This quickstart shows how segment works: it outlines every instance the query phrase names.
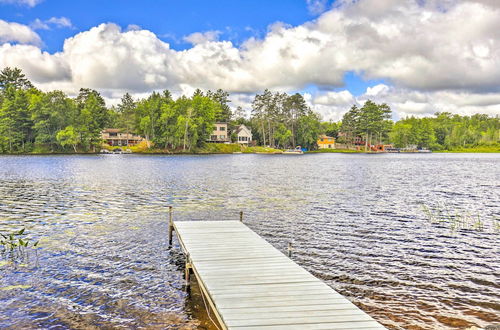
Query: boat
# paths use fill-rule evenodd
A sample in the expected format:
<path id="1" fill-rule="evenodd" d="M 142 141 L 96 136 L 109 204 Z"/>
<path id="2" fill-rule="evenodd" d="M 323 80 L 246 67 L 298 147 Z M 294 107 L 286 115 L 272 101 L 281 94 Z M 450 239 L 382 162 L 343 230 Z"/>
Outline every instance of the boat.
<path id="1" fill-rule="evenodd" d="M 432 151 L 428 149 L 420 149 L 419 148 L 418 153 L 432 153 Z"/>
<path id="2" fill-rule="evenodd" d="M 300 155 L 304 153 L 302 150 L 303 149 L 299 146 L 298 146 L 294 149 L 289 149 L 284 151 L 283 154 L 285 154 L 292 155 L 292 154 L 296 155 Z"/>

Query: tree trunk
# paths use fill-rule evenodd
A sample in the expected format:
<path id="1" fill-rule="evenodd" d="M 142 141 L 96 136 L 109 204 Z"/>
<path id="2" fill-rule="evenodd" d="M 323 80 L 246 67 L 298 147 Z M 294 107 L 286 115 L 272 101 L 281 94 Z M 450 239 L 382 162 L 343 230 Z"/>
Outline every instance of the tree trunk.
<path id="1" fill-rule="evenodd" d="M 365 152 L 367 152 L 368 146 L 368 131 L 366 132 L 365 141 Z"/>
<path id="2" fill-rule="evenodd" d="M 186 120 L 185 132 L 184 137 L 183 150 L 187 149 L 186 148 L 186 144 L 188 129 L 188 125 L 190 118 L 191 114 L 191 110 L 192 109 L 188 108 L 188 116 Z"/>
<path id="3" fill-rule="evenodd" d="M 266 146 L 266 141 L 265 132 L 264 123 L 265 122 L 261 121 L 261 126 L 263 141 L 264 146 Z"/>
<path id="4" fill-rule="evenodd" d="M 183 150 L 187 149 L 186 148 L 186 143 L 188 128 L 188 121 L 186 121 L 185 131 L 184 135 L 183 144 Z"/>

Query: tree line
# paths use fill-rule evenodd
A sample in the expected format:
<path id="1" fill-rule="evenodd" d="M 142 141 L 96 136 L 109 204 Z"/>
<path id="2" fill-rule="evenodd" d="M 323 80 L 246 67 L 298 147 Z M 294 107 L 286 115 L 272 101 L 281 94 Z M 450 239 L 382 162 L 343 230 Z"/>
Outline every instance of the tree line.
<path id="1" fill-rule="evenodd" d="M 434 117 L 419 118 L 409 117 L 394 123 L 391 119 L 391 110 L 388 105 L 367 101 L 360 107 L 353 105 L 339 122 L 322 122 L 320 116 L 309 107 L 301 94 L 274 93 L 268 90 L 254 96 L 250 118 L 240 106 L 231 112 L 229 93 L 222 90 L 203 92 L 197 89 L 191 97 L 184 96 L 174 99 L 169 91 L 154 92 L 144 99 L 135 100 L 127 92 L 116 106 L 107 107 L 103 98 L 95 89 L 82 88 L 74 99 L 60 91 L 42 92 L 34 86 L 19 69 L 6 67 L 0 73 L 0 153 L 94 151 L 102 145 L 101 131 L 106 128 L 121 128 L 124 132 L 138 134 L 145 137 L 149 147 L 173 150 L 191 150 L 202 146 L 212 133 L 215 122 L 227 122 L 232 131 L 241 123 L 251 128 L 255 144 L 280 148 L 287 148 L 299 146 L 314 150 L 319 136 L 323 134 L 336 138 L 338 143 L 368 147 L 373 144 L 391 143 L 398 147 L 415 146 L 437 150 L 470 147 L 482 145 L 498 145 L 500 138 L 500 118 L 485 115 L 461 116 L 448 113 L 436 113 Z M 232 140 L 237 141 L 233 133 Z"/>
<path id="2" fill-rule="evenodd" d="M 0 72 L 0 153 L 11 153 L 71 151 L 77 152 L 96 151 L 102 144 L 101 131 L 106 128 L 120 128 L 126 133 L 134 133 L 145 137 L 149 147 L 173 150 L 190 150 L 202 146 L 212 133 L 215 122 L 226 122 L 232 130 L 241 124 L 246 124 L 253 130 L 255 143 L 275 147 L 287 147 L 299 145 L 309 148 L 313 148 L 320 133 L 320 117 L 309 108 L 301 94 L 272 93 L 267 90 L 262 94 L 256 96 L 252 105 L 253 111 L 250 119 L 246 118 L 242 108 L 237 108 L 233 113 L 229 105 L 229 93 L 222 90 L 202 92 L 198 88 L 191 97 L 184 96 L 174 99 L 169 91 L 154 92 L 144 99 L 135 100 L 127 92 L 116 106 L 106 107 L 104 99 L 95 89 L 81 88 L 76 98 L 71 98 L 61 91 L 43 92 L 33 86 L 19 68 L 6 68 Z M 237 140 L 233 133 L 232 140 Z"/>
<path id="3" fill-rule="evenodd" d="M 410 117 L 396 122 L 392 128 L 390 135 L 390 139 L 396 147 L 404 147 L 410 145 L 414 145 L 420 148 L 428 148 L 434 150 L 451 150 L 459 148 L 471 148 L 481 146 L 497 146 L 500 142 L 500 120 L 499 116 L 493 117 L 483 114 L 477 114 L 470 116 L 462 116 L 445 112 L 438 113 L 434 117 L 418 118 Z"/>
<path id="4" fill-rule="evenodd" d="M 127 92 L 117 106 L 106 107 L 103 97 L 95 90 L 82 88 L 74 99 L 59 91 L 43 92 L 35 88 L 18 68 L 6 68 L 0 72 L 0 153 L 8 153 L 72 151 L 94 151 L 102 145 L 101 132 L 104 128 L 117 127 L 129 133 L 136 133 L 146 137 L 148 142 L 165 148 L 189 150 L 194 147 L 202 145 L 212 131 L 216 120 L 229 120 L 230 109 L 227 103 L 229 94 L 221 90 L 204 93 L 198 90 L 190 97 L 182 96 L 174 100 L 169 91 L 154 92 L 146 98 L 135 101 Z"/>
<path id="5" fill-rule="evenodd" d="M 320 116 L 308 107 L 305 100 L 302 95 L 297 93 L 292 95 L 278 92 L 274 93 L 266 89 L 262 94 L 257 94 L 252 103 L 252 111 L 250 120 L 248 124 L 252 127 L 254 136 L 261 145 L 267 145 L 281 148 L 294 147 L 298 145 L 309 149 L 314 148 L 318 137 L 321 132 L 321 123 Z"/>
<path id="6" fill-rule="evenodd" d="M 385 104 L 377 104 L 369 100 L 360 108 L 354 106 L 347 112 L 339 123 L 330 123 L 325 126 L 331 135 L 337 137 L 337 141 L 351 145 L 363 145 L 368 146 L 374 144 L 393 144 L 396 148 L 415 147 L 419 149 L 444 150 L 453 150 L 459 148 L 472 148 L 480 146 L 497 146 L 500 142 L 500 118 L 481 114 L 477 114 L 470 116 L 463 116 L 446 112 L 436 112 L 433 117 L 418 118 L 411 116 L 394 122 L 390 119 L 391 109 Z"/>

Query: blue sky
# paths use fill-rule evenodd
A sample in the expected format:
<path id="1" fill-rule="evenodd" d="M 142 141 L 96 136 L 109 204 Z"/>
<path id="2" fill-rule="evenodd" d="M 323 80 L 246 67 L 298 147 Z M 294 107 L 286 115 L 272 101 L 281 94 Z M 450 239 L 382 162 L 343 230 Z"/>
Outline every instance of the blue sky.
<path id="1" fill-rule="evenodd" d="M 292 25 L 299 25 L 315 17 L 308 11 L 306 2 L 302 0 L 275 0 L 271 1 L 255 0 L 234 1 L 226 0 L 209 1 L 191 0 L 184 1 L 164 0 L 149 0 L 137 1 L 109 0 L 101 1 L 93 0 L 79 1 L 57 0 L 45 0 L 34 7 L 4 3 L 0 3 L 1 18 L 8 21 L 14 21 L 28 25 L 36 19 L 46 20 L 52 17 L 68 17 L 74 25 L 74 29 L 59 29 L 38 32 L 42 37 L 47 49 L 51 52 L 61 50 L 64 40 L 79 31 L 84 31 L 102 23 L 113 22 L 125 28 L 131 24 L 138 25 L 142 28 L 152 31 L 164 40 L 172 43 L 172 48 L 183 49 L 190 45 L 182 41 L 182 37 L 191 33 L 209 30 L 222 30 L 221 39 L 228 39 L 238 43 L 253 35 L 264 36 L 269 24 L 280 21 Z"/>
<path id="2" fill-rule="evenodd" d="M 429 116 L 440 110 L 463 114 L 483 113 L 500 115 L 500 1 L 484 0 L 276 0 L 215 1 L 187 0 L 100 1 L 36 0 L 0 0 L 0 67 L 13 66 L 21 68 L 41 90 L 60 89 L 73 97 L 81 87 L 96 88 L 110 104 L 116 103 L 126 91 L 138 99 L 155 90 L 169 89 L 176 95 L 192 93 L 196 89 L 225 89 L 231 93 L 234 105 L 249 109 L 253 96 L 267 88 L 274 91 L 301 92 L 312 107 L 326 119 L 338 120 L 354 104 L 361 104 L 369 99 L 390 104 L 395 118 L 410 116 Z"/>

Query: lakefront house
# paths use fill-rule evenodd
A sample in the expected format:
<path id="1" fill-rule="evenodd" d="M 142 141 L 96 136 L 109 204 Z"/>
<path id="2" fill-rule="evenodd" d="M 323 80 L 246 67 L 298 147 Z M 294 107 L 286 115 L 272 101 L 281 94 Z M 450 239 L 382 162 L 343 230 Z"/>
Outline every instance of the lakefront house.
<path id="1" fill-rule="evenodd" d="M 221 122 L 216 122 L 212 133 L 207 141 L 207 142 L 216 143 L 230 143 L 230 137 L 228 131 L 228 127 L 227 123 Z"/>
<path id="2" fill-rule="evenodd" d="M 325 135 L 320 135 L 317 141 L 318 148 L 321 149 L 335 149 L 335 139 L 332 137 Z"/>
<path id="3" fill-rule="evenodd" d="M 252 140 L 252 133 L 250 129 L 246 126 L 242 124 L 235 128 L 236 139 L 236 142 L 240 144 L 248 146 Z"/>
<path id="4" fill-rule="evenodd" d="M 132 146 L 137 144 L 144 140 L 144 138 L 140 136 L 129 133 L 124 132 L 123 133 L 121 129 L 109 128 L 101 131 L 101 139 L 106 143 L 111 146 Z"/>

